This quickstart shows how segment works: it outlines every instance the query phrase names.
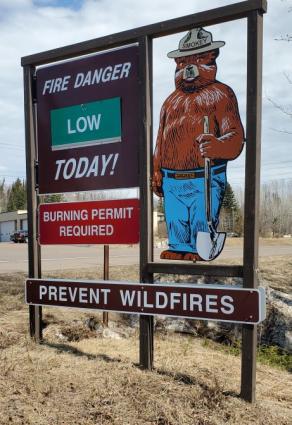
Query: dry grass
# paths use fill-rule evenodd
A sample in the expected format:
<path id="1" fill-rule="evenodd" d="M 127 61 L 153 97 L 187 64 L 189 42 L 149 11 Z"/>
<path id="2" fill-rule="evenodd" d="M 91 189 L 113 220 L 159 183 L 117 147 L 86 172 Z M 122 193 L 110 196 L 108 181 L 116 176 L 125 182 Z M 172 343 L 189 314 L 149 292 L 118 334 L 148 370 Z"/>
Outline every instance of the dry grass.
<path id="1" fill-rule="evenodd" d="M 46 335 L 46 343 L 38 346 L 24 338 L 17 345 L 11 346 L 2 351 L 1 356 L 0 402 L 1 424 L 78 424 L 82 425 L 105 424 L 131 425 L 146 424 L 180 424 L 266 424 L 289 424 L 292 418 L 288 403 L 292 401 L 292 395 L 287 388 L 288 374 L 262 366 L 258 367 L 257 403 L 254 407 L 238 399 L 240 362 L 238 358 L 204 348 L 199 340 L 176 336 L 170 336 L 166 338 L 156 338 L 155 353 L 155 370 L 151 372 L 142 371 L 136 366 L 138 349 L 137 338 L 129 338 L 121 340 L 92 338 L 74 342 L 61 342 Z"/>
<path id="2" fill-rule="evenodd" d="M 260 277 L 266 280 L 271 288 L 283 291 L 291 294 L 292 290 L 292 256 L 282 256 L 277 258 L 271 257 L 266 257 L 261 259 L 259 263 L 260 267 Z"/>
<path id="3" fill-rule="evenodd" d="M 291 405 L 292 401 L 291 374 L 263 365 L 257 365 L 257 403 L 252 406 L 238 398 L 240 383 L 240 358 L 205 346 L 201 340 L 191 337 L 175 335 L 156 335 L 155 340 L 155 371 L 141 371 L 137 366 L 138 358 L 138 334 L 120 339 L 100 337 L 98 331 L 89 328 L 84 324 L 91 316 L 100 321 L 100 314 L 70 309 L 44 308 L 45 327 L 43 345 L 35 345 L 27 335 L 27 309 L 23 302 L 23 273 L 12 275 L 1 275 L 0 292 L 0 424 L 45 425 L 106 425 L 110 424 L 121 425 L 215 425 L 219 424 L 262 425 L 287 425 L 292 423 Z M 110 278 L 124 280 L 138 280 L 137 266 L 110 270 Z M 100 278 L 103 271 L 99 270 L 66 273 L 66 277 L 76 278 Z M 271 275 L 272 263 L 267 261 L 265 274 Z M 51 276 L 65 277 L 52 272 Z M 283 286 L 287 284 L 283 276 Z"/>
<path id="4" fill-rule="evenodd" d="M 292 257 L 289 255 L 285 255 L 281 256 L 270 257 L 268 256 L 259 258 L 259 278 L 265 280 L 271 288 L 289 293 L 292 293 Z M 213 263 L 228 265 L 234 264 L 235 265 L 241 265 L 243 260 L 237 259 L 217 259 Z"/>

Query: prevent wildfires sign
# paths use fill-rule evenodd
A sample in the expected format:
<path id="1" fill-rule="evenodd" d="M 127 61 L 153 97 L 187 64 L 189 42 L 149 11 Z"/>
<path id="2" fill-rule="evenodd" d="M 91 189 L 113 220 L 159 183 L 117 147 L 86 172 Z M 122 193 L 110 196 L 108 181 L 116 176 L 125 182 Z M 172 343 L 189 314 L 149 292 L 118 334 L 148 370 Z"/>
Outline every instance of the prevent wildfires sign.
<path id="1" fill-rule="evenodd" d="M 60 279 L 26 279 L 26 300 L 27 304 L 102 310 L 146 315 L 151 314 L 205 320 L 219 320 L 225 322 L 250 323 L 260 323 L 265 317 L 264 289 L 255 289 L 245 289 L 232 286 L 199 285 L 185 284 L 150 284 L 107 281 L 68 281 Z"/>
<path id="2" fill-rule="evenodd" d="M 39 193 L 58 193 L 104 189 L 139 187 L 138 172 L 139 117 L 138 46 L 132 46 L 39 69 L 36 76 L 37 86 L 37 124 L 39 175 Z"/>

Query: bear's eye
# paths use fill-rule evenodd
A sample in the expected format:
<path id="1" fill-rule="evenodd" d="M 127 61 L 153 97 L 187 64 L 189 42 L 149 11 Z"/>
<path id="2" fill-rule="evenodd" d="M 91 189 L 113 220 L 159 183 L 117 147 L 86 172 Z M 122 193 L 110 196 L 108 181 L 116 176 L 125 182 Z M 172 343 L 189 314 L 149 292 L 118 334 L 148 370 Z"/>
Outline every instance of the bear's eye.
<path id="1" fill-rule="evenodd" d="M 208 59 L 209 55 L 208 53 L 205 53 L 197 55 L 196 59 L 198 63 L 202 63 L 203 62 L 207 59 Z"/>

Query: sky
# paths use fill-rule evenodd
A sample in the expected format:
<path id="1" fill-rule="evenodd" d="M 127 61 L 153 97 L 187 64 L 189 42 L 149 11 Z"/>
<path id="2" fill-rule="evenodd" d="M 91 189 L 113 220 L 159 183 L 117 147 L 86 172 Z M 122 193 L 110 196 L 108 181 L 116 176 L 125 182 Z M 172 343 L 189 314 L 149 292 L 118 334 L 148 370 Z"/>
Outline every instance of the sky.
<path id="1" fill-rule="evenodd" d="M 35 53 L 178 17 L 234 3 L 230 0 L 179 2 L 175 0 L 110 0 L 0 0 L 0 178 L 10 183 L 18 177 L 25 179 L 25 165 L 23 91 L 22 69 L 20 63 L 21 57 Z M 292 0 L 269 0 L 268 5 L 268 12 L 264 17 L 263 105 L 261 182 L 266 183 L 278 179 L 292 179 L 292 120 L 292 42 L 281 41 L 282 36 L 290 32 L 292 20 Z M 221 50 L 217 62 L 218 68 L 217 79 L 232 87 L 237 96 L 242 121 L 245 127 L 246 98 L 246 19 L 209 27 L 214 40 L 223 40 L 227 43 Z M 166 57 L 167 52 L 176 49 L 183 34 L 168 36 L 154 40 L 154 142 L 156 137 L 160 109 L 164 100 L 174 90 L 174 61 Z M 242 187 L 244 179 L 244 151 L 239 158 L 228 163 L 228 179 L 233 187 Z M 274 106 L 279 105 L 286 113 Z"/>

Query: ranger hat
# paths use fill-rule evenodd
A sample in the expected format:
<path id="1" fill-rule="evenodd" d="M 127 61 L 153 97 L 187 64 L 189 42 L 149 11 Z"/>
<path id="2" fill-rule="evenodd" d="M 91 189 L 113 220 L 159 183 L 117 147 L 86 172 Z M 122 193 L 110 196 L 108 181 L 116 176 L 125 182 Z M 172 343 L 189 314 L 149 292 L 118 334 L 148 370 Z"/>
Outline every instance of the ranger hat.
<path id="1" fill-rule="evenodd" d="M 212 34 L 204 29 L 202 28 L 196 28 L 191 30 L 180 40 L 178 50 L 171 51 L 166 55 L 170 58 L 175 58 L 197 54 L 202 53 L 219 48 L 225 45 L 225 41 L 213 41 Z"/>

